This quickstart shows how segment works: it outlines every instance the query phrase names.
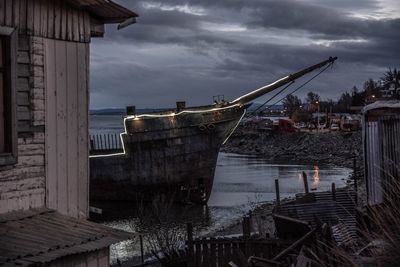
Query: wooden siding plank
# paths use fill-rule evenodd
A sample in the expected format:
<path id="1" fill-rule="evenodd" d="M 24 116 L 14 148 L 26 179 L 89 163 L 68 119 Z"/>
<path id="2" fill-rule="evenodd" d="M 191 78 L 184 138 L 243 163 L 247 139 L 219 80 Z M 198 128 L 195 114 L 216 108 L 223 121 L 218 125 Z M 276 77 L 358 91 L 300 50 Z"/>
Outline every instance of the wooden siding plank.
<path id="1" fill-rule="evenodd" d="M 26 27 L 27 17 L 27 0 L 20 0 L 20 8 L 19 13 L 20 11 L 19 22 L 19 30 L 20 34 L 26 34 Z"/>
<path id="2" fill-rule="evenodd" d="M 100 250 L 99 249 L 98 260 L 98 266 L 110 266 L 109 255 L 109 248 L 107 247 L 108 248 L 104 248 Z"/>
<path id="3" fill-rule="evenodd" d="M 57 120 L 56 124 L 57 130 L 57 172 L 58 186 L 57 190 L 58 196 L 58 211 L 63 214 L 68 214 L 68 195 L 67 191 L 68 187 L 68 170 L 67 165 L 68 153 L 67 149 L 68 145 L 67 140 L 67 69 L 66 46 L 66 42 L 62 41 L 55 41 L 56 59 L 56 64 L 57 72 L 56 70 L 57 102 Z"/>
<path id="4" fill-rule="evenodd" d="M 13 0 L 13 26 L 15 27 L 19 27 L 20 10 L 20 0 Z"/>
<path id="5" fill-rule="evenodd" d="M 61 9 L 60 4 L 59 2 L 55 2 L 54 11 L 54 38 L 56 39 L 60 39 L 61 37 Z"/>
<path id="6" fill-rule="evenodd" d="M 40 32 L 42 37 L 47 37 L 48 35 L 48 9 L 49 1 L 41 1 L 41 13 L 40 11 L 41 16 L 40 21 L 41 19 L 40 28 Z"/>
<path id="7" fill-rule="evenodd" d="M 30 121 L 31 118 L 29 108 L 25 106 L 26 107 L 22 106 L 18 106 L 17 109 L 17 117 L 18 121 L 24 121 L 22 120 L 29 121 Z"/>
<path id="8" fill-rule="evenodd" d="M 90 16 L 89 13 L 85 12 L 84 13 L 84 26 L 85 42 L 90 42 L 91 34 L 90 20 Z"/>
<path id="9" fill-rule="evenodd" d="M 49 0 L 48 3 L 48 13 L 47 30 L 47 37 L 53 39 L 54 39 L 54 4 L 54 0 Z"/>
<path id="10" fill-rule="evenodd" d="M 78 66 L 77 70 L 78 78 L 78 168 L 79 172 L 78 179 L 78 205 L 79 215 L 83 217 L 88 217 L 89 180 L 89 171 L 88 166 L 89 162 L 88 157 L 88 114 L 89 92 L 88 86 L 89 64 L 89 44 L 85 43 L 80 43 L 77 48 L 78 60 Z"/>
<path id="11" fill-rule="evenodd" d="M 78 217 L 78 176 L 79 178 L 78 171 L 78 120 L 78 74 L 79 68 L 77 58 L 77 43 L 71 42 L 66 42 L 67 68 L 67 135 L 68 149 L 67 153 L 68 171 L 68 215 L 75 217 Z"/>
<path id="12" fill-rule="evenodd" d="M 101 267 L 99 266 L 98 257 L 98 250 L 94 251 L 87 255 L 86 262 L 86 266 L 89 267 Z"/>
<path id="13" fill-rule="evenodd" d="M 73 16 L 73 12 L 72 8 L 68 7 L 67 8 L 66 10 L 67 14 L 67 40 L 73 41 L 73 29 L 74 25 Z"/>
<path id="14" fill-rule="evenodd" d="M 68 14 L 67 9 L 65 4 L 64 3 L 61 7 L 61 24 L 60 22 L 61 32 L 60 30 L 61 34 L 60 39 L 65 40 L 66 40 L 67 36 L 67 18 Z"/>
<path id="15" fill-rule="evenodd" d="M 0 24 L 3 25 L 5 24 L 5 11 L 4 13 L 5 7 L 5 0 L 0 0 L 0 10 L 4 12 L 0 12 Z"/>
<path id="16" fill-rule="evenodd" d="M 40 36 L 41 30 L 41 7 L 40 2 L 36 1 L 33 1 L 33 10 L 34 8 L 33 15 L 33 31 L 34 35 L 39 36 Z"/>
<path id="17" fill-rule="evenodd" d="M 11 0 L 6 0 L 5 3 L 5 25 L 8 26 L 12 27 L 13 21 L 13 1 Z"/>
<path id="18" fill-rule="evenodd" d="M 79 42 L 80 38 L 79 33 L 79 10 L 75 9 L 73 10 L 72 11 L 72 40 L 76 42 Z"/>
<path id="19" fill-rule="evenodd" d="M 29 92 L 17 92 L 17 105 L 20 106 L 28 106 L 30 105 L 29 96 Z"/>
<path id="20" fill-rule="evenodd" d="M 46 77 L 46 201 L 47 207 L 54 209 L 58 209 L 57 192 L 58 181 L 57 178 L 57 169 L 58 165 L 57 156 L 57 127 L 54 126 L 57 124 L 57 99 L 56 95 L 57 91 L 56 76 L 57 69 L 56 62 L 55 40 L 45 39 L 45 54 L 46 66 L 45 64 L 46 71 L 45 73 Z"/>
<path id="21" fill-rule="evenodd" d="M 29 82 L 29 78 L 25 78 L 19 77 L 17 80 L 17 91 L 20 92 L 24 91 L 28 92 L 30 91 Z"/>
<path id="22" fill-rule="evenodd" d="M 27 0 L 27 19 L 26 34 L 28 35 L 32 35 L 34 32 L 34 2 L 30 0 Z"/>
<path id="23" fill-rule="evenodd" d="M 79 11 L 78 15 L 79 31 L 79 41 L 81 42 L 85 42 L 85 24 L 84 26 L 85 21 L 85 17 L 84 11 Z"/>

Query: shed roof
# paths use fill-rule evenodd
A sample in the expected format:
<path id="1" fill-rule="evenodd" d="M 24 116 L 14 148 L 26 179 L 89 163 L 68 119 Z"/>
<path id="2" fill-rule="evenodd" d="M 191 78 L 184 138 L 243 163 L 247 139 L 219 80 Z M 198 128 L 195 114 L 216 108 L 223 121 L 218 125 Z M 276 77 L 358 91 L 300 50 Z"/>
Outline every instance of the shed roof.
<path id="1" fill-rule="evenodd" d="M 364 107 L 363 110 L 363 112 L 364 114 L 372 110 L 386 108 L 399 109 L 400 107 L 400 101 L 398 100 L 380 100 L 382 101 L 377 101 Z"/>
<path id="2" fill-rule="evenodd" d="M 133 23 L 135 22 L 134 18 L 139 16 L 132 11 L 118 4 L 117 4 L 110 0 L 66 0 L 71 4 L 80 8 L 84 8 L 86 10 L 95 17 L 104 23 L 121 23 L 130 19 L 134 19 Z"/>
<path id="3" fill-rule="evenodd" d="M 355 232 L 356 221 L 355 220 L 356 207 L 355 202 L 355 192 L 349 188 L 337 189 L 335 196 L 336 200 L 333 200 L 332 192 L 321 192 L 309 193 L 309 196 L 314 196 L 315 200 L 305 203 L 301 201 L 305 196 L 304 194 L 298 194 L 296 201 L 284 204 L 274 211 L 277 214 L 289 217 L 308 222 L 313 226 L 316 226 L 315 218 L 317 218 L 323 222 L 334 224 L 341 222 L 345 223 L 349 228 L 351 230 Z"/>
<path id="4" fill-rule="evenodd" d="M 0 215 L 0 266 L 16 265 L 21 265 L 25 266 L 35 264 L 43 264 L 65 256 L 96 250 L 103 248 L 120 241 L 132 238 L 133 234 L 119 230 L 114 229 L 85 220 L 81 220 L 62 215 L 55 211 L 47 209 L 38 209 L 21 212 L 13 212 Z"/>

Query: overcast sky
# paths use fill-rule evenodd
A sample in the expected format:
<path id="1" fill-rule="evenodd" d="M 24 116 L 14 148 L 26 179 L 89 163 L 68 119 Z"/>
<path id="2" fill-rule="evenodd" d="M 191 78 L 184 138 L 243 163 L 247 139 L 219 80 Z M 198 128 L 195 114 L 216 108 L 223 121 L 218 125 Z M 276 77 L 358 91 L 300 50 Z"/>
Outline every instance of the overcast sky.
<path id="1" fill-rule="evenodd" d="M 361 88 L 364 81 L 369 78 L 377 79 L 390 67 L 400 67 L 400 5 L 398 0 L 217 0 L 197 0 L 189 1 L 167 0 L 158 1 L 116 0 L 116 2 L 138 13 L 137 23 L 119 31 L 116 30 L 116 25 L 107 26 L 105 37 L 91 40 L 91 108 L 123 107 L 134 104 L 138 108 L 173 107 L 178 100 L 184 100 L 189 105 L 211 104 L 213 95 L 223 94 L 227 100 L 232 100 L 239 96 L 293 72 L 333 56 L 340 57 L 334 66 L 297 93 L 301 98 L 310 90 L 317 92 L 324 98 L 336 98 L 354 85 Z M 256 101 L 262 102 L 269 97 L 265 96 Z"/>

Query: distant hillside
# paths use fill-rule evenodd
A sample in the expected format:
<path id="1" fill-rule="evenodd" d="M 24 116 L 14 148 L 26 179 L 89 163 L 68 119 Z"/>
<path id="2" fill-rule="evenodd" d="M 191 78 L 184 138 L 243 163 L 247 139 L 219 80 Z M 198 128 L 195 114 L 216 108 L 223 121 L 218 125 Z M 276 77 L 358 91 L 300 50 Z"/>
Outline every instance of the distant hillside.
<path id="1" fill-rule="evenodd" d="M 283 105 L 268 105 L 268 104 L 263 107 L 259 109 L 259 111 L 266 110 L 264 109 L 268 108 L 268 110 L 273 111 L 278 111 L 283 110 Z M 249 107 L 248 111 L 253 111 L 259 108 L 262 104 L 258 103 L 254 103 Z"/>
<path id="2" fill-rule="evenodd" d="M 122 108 L 108 108 L 104 109 L 100 109 L 90 110 L 90 115 L 125 115 L 126 113 L 126 109 Z M 163 111 L 168 109 L 164 108 L 156 109 L 151 109 L 150 108 L 146 109 L 138 109 L 136 110 L 137 114 L 149 113 L 154 112 L 158 112 Z"/>
<path id="3" fill-rule="evenodd" d="M 104 109 L 96 109 L 90 110 L 90 115 L 125 115 L 127 111 L 123 108 L 106 108 Z M 153 108 L 147 108 L 143 109 L 138 109 L 136 110 L 137 114 L 149 113 L 153 112 L 157 112 L 174 109 L 172 108 L 161 108 L 157 109 Z M 271 106 L 267 105 L 263 108 L 265 109 L 265 107 L 270 107 L 270 110 L 281 110 L 283 109 L 282 105 L 275 105 Z M 250 112 L 260 107 L 262 105 L 259 103 L 253 103 L 248 109 Z"/>

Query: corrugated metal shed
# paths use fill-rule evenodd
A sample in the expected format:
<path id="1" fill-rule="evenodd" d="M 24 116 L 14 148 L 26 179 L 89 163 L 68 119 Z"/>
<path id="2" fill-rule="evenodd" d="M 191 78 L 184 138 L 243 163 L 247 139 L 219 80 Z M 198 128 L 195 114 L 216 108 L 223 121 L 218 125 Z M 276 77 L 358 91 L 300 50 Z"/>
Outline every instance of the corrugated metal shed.
<path id="1" fill-rule="evenodd" d="M 337 190 L 334 197 L 331 192 L 322 192 L 310 193 L 309 196 L 313 196 L 314 201 L 304 202 L 303 198 L 305 194 L 299 194 L 295 202 L 284 204 L 274 210 L 274 213 L 280 215 L 310 223 L 311 227 L 316 227 L 316 219 L 320 220 L 323 223 L 327 223 L 331 225 L 336 225 L 340 223 L 345 225 L 352 236 L 355 237 L 356 233 L 356 216 L 355 191 L 345 188 Z"/>
<path id="2" fill-rule="evenodd" d="M 120 23 L 132 18 L 138 17 L 138 15 L 132 11 L 117 4 L 112 1 L 108 0 L 68 0 L 69 3 L 77 7 L 82 8 L 88 11 L 91 15 L 95 17 L 104 23 Z"/>
<path id="3" fill-rule="evenodd" d="M 396 179 L 399 179 L 400 173 L 399 167 L 400 159 L 400 101 L 396 100 L 391 100 L 387 101 L 378 101 L 363 108 L 364 115 L 363 126 L 363 140 L 364 152 L 365 174 L 368 204 L 373 205 L 381 203 L 386 200 L 394 200 L 396 193 L 393 194 L 393 189 L 398 182 Z"/>
<path id="4" fill-rule="evenodd" d="M 46 209 L 38 209 L 21 212 L 12 212 L 0 216 L 0 266 L 43 264 L 65 256 L 102 249 L 120 241 L 132 238 L 133 234 L 104 226 L 84 220 L 80 220 L 70 217 L 62 215 L 52 210 Z"/>
<path id="5" fill-rule="evenodd" d="M 290 203 L 282 206 L 280 212 L 296 212 L 294 217 L 314 224 L 314 217 L 316 216 L 324 222 L 330 222 L 332 223 L 337 221 L 352 222 L 356 221 L 354 216 L 356 207 L 355 202 L 355 193 L 352 189 L 346 188 L 336 190 L 335 197 L 334 197 L 331 191 L 310 193 L 309 194 L 314 196 L 315 201 L 308 203 L 297 203 L 292 205 Z M 305 195 L 306 194 L 298 194 L 297 197 L 300 202 Z M 290 214 L 286 214 L 287 217 Z"/>

